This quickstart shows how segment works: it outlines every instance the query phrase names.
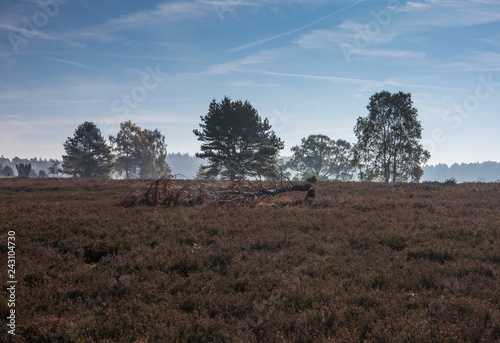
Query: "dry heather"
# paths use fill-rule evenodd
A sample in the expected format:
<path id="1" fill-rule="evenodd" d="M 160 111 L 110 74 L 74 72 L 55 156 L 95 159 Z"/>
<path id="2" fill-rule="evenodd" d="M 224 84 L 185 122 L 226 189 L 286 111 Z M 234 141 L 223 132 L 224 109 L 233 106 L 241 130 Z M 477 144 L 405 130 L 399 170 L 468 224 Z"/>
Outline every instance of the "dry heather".
<path id="1" fill-rule="evenodd" d="M 116 205 L 128 194 L 145 192 L 151 182 L 60 179 L 1 179 L 0 184 L 0 213 L 3 242 L 0 247 L 3 281 L 7 275 L 7 230 L 15 230 L 17 241 L 17 336 L 9 338 L 5 324 L 0 340 L 16 342 L 415 342 L 491 342 L 500 340 L 500 248 L 499 233 L 500 184 L 475 184 L 445 185 L 434 183 L 415 184 L 321 183 L 316 185 L 316 200 L 303 202 L 304 195 L 288 193 L 250 206 L 137 207 L 125 208 Z M 8 317 L 7 302 L 1 301 L 0 316 Z M 7 295 L 6 287 L 2 287 L 3 298 Z"/>

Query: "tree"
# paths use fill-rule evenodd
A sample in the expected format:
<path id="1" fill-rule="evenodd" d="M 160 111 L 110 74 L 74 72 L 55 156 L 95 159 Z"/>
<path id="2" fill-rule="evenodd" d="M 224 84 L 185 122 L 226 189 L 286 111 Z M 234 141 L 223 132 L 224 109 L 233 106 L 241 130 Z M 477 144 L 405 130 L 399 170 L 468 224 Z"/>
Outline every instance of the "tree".
<path id="1" fill-rule="evenodd" d="M 321 180 L 326 180 L 332 177 L 336 180 L 347 180 L 352 176 L 351 155 L 351 145 L 347 141 L 341 140 L 335 141 L 325 135 L 311 135 L 301 140 L 301 144 L 290 148 L 293 153 L 292 158 L 288 164 L 289 167 L 300 172 L 304 178 L 310 175 L 315 175 Z"/>
<path id="2" fill-rule="evenodd" d="M 14 174 L 13 170 L 10 166 L 6 165 L 0 172 L 0 175 L 7 176 L 14 176 Z"/>
<path id="3" fill-rule="evenodd" d="M 130 179 L 132 175 L 137 174 L 140 167 L 139 142 L 141 139 L 141 134 L 142 130 L 135 124 L 130 121 L 127 121 L 120 124 L 120 130 L 116 136 L 109 136 L 109 140 L 113 145 L 113 150 L 116 154 L 116 162 L 114 167 L 116 171 L 121 173 L 125 171 L 126 179 Z"/>
<path id="4" fill-rule="evenodd" d="M 334 151 L 333 155 L 333 159 L 330 165 L 330 168 L 333 180 L 344 181 L 352 180 L 355 168 L 352 162 L 353 156 L 353 149 L 352 144 L 344 140 L 338 139 L 335 143 Z"/>
<path id="5" fill-rule="evenodd" d="M 61 161 L 57 159 L 49 159 L 50 165 L 48 169 L 48 174 L 51 175 L 57 175 L 62 172 L 62 169 L 59 168 Z"/>
<path id="6" fill-rule="evenodd" d="M 143 130 L 138 126 L 130 121 L 127 121 L 120 124 L 120 130 L 116 137 L 110 136 L 109 138 L 113 145 L 113 149 L 117 154 L 117 158 L 115 168 L 118 172 L 125 172 L 127 179 L 137 176 L 143 179 L 151 179 L 169 175 L 171 171 L 166 161 L 167 154 L 166 149 L 165 138 L 157 128 L 153 131 L 147 129 Z"/>
<path id="7" fill-rule="evenodd" d="M 417 118 L 417 109 L 413 107 L 411 94 L 401 92 L 392 94 L 386 90 L 371 96 L 369 105 L 367 107 L 369 114 L 366 118 L 359 117 L 354 128 L 358 141 L 354 149 L 354 161 L 360 170 L 359 177 L 363 180 L 382 180 L 386 182 L 393 181 L 406 181 L 410 180 L 418 182 L 423 173 L 421 166 L 430 158 L 430 154 L 420 143 L 422 128 Z"/>
<path id="8" fill-rule="evenodd" d="M 140 174 L 142 179 L 154 179 L 170 175 L 171 171 L 166 161 L 167 153 L 166 149 L 165 138 L 158 129 L 152 130 L 144 129 L 141 138 L 141 166 L 141 173 Z"/>
<path id="9" fill-rule="evenodd" d="M 202 164 L 198 167 L 196 174 L 195 179 L 199 180 L 212 179 L 216 176 L 213 175 L 210 175 L 207 173 L 208 169 L 208 167 Z"/>
<path id="10" fill-rule="evenodd" d="M 315 175 L 322 180 L 326 180 L 330 174 L 330 164 L 335 143 L 327 136 L 319 134 L 317 135 L 310 135 L 307 139 L 302 137 L 301 144 L 291 148 L 292 154 L 293 152 L 292 158 L 289 162 L 290 167 L 300 172 L 305 178 L 311 175 Z"/>
<path id="11" fill-rule="evenodd" d="M 25 164 L 21 163 L 20 164 L 16 164 L 16 168 L 18 173 L 18 177 L 24 177 L 26 178 L 30 177 L 31 169 L 32 167 L 30 163 L 29 164 Z"/>
<path id="12" fill-rule="evenodd" d="M 283 142 L 274 134 L 267 118 L 262 120 L 257 111 L 248 101 L 242 102 L 241 100 L 233 102 L 227 96 L 218 104 L 215 99 L 211 102 L 207 115 L 200 117 L 202 121 L 200 125 L 201 130 L 193 130 L 199 141 L 203 142 L 201 146 L 201 153 L 196 153 L 196 157 L 208 159 L 209 164 L 204 168 L 209 176 L 214 176 L 221 174 L 233 180 L 238 176 L 248 175 L 253 176 L 258 174 L 265 175 L 274 175 L 274 166 L 279 150 L 284 148 Z"/>
<path id="13" fill-rule="evenodd" d="M 77 177 L 92 178 L 109 178 L 109 174 L 113 166 L 113 157 L 110 146 L 107 145 L 99 130 L 93 122 L 85 122 L 76 129 L 73 137 L 68 137 L 64 145 L 67 155 L 63 156 L 63 172 Z"/>

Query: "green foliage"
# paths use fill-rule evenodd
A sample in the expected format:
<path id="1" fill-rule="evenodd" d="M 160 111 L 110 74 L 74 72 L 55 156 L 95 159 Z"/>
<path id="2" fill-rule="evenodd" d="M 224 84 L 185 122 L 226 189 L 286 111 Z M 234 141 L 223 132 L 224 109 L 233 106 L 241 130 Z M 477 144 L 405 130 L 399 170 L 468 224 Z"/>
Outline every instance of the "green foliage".
<path id="1" fill-rule="evenodd" d="M 47 177 L 47 175 L 45 171 L 43 170 L 39 170 L 38 177 L 43 178 Z"/>
<path id="2" fill-rule="evenodd" d="M 117 155 L 115 169 L 119 172 L 125 172 L 127 179 L 138 177 L 142 179 L 155 179 L 169 176 L 171 171 L 166 161 L 167 154 L 166 149 L 165 138 L 157 128 L 153 131 L 146 129 L 142 129 L 131 121 L 127 121 L 120 124 L 120 130 L 116 137 L 110 136 L 109 138 L 113 145 L 113 149 Z"/>
<path id="3" fill-rule="evenodd" d="M 201 117 L 200 130 L 193 130 L 198 140 L 202 142 L 201 152 L 195 155 L 200 158 L 206 158 L 210 164 L 202 169 L 210 176 L 223 175 L 232 180 L 245 175 L 273 175 L 277 154 L 284 146 L 283 142 L 274 134 L 267 118 L 262 120 L 257 111 L 248 101 L 232 101 L 227 96 L 218 104 L 215 99 L 211 102 L 207 115 Z"/>
<path id="4" fill-rule="evenodd" d="M 167 177 L 171 174 L 171 170 L 166 161 L 167 154 L 166 147 L 165 138 L 158 129 L 153 130 L 143 129 L 142 134 L 140 148 L 140 155 L 141 159 L 140 168 L 140 177 L 143 179 L 157 179 L 163 177 Z"/>
<path id="5" fill-rule="evenodd" d="M 26 178 L 30 177 L 31 170 L 32 168 L 31 163 L 26 164 L 20 163 L 21 164 L 16 164 L 16 168 L 18 173 L 18 177 L 21 177 Z"/>
<path id="6" fill-rule="evenodd" d="M 113 156 L 111 152 L 111 148 L 107 145 L 99 130 L 93 122 L 85 122 L 76 129 L 73 137 L 69 137 L 64 144 L 64 147 L 67 155 L 63 156 L 63 161 L 62 165 L 64 173 L 77 177 L 92 178 L 108 178 L 113 165 Z"/>
<path id="7" fill-rule="evenodd" d="M 341 140 L 333 141 L 329 136 L 318 134 L 320 135 L 310 135 L 307 139 L 303 138 L 301 144 L 290 148 L 293 153 L 292 158 L 287 165 L 291 168 L 298 171 L 303 175 L 317 175 L 320 180 L 326 180 L 330 179 L 346 181 L 352 178 L 353 171 L 353 167 L 351 163 L 352 155 L 351 145 L 347 141 Z"/>
<path id="8" fill-rule="evenodd" d="M 318 179 L 319 178 L 315 175 L 310 175 L 312 176 L 307 177 L 306 181 L 310 183 L 317 183 Z"/>
<path id="9" fill-rule="evenodd" d="M 386 91 L 382 91 L 371 96 L 369 105 L 367 107 L 369 114 L 366 118 L 359 117 L 354 131 L 358 139 L 354 149 L 354 161 L 360 170 L 359 176 L 361 180 L 381 180 L 386 182 L 409 181 L 418 182 L 423 174 L 421 166 L 430 158 L 430 154 L 420 143 L 422 128 L 417 118 L 417 109 L 413 107 L 410 93 L 401 92 L 393 94 Z"/>

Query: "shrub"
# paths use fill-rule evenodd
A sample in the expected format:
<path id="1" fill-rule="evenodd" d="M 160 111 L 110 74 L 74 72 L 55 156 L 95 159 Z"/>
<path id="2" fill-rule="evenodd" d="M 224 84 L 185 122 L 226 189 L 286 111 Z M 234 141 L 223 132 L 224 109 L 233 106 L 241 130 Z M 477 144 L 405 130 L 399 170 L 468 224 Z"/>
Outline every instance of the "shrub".
<path id="1" fill-rule="evenodd" d="M 316 175 L 312 175 L 308 177 L 307 177 L 306 181 L 310 183 L 316 183 L 318 181 L 318 177 Z"/>
<path id="2" fill-rule="evenodd" d="M 448 186 L 452 186 L 457 184 L 457 182 L 455 178 L 448 178 L 450 179 L 446 179 L 443 183 L 443 185 Z"/>

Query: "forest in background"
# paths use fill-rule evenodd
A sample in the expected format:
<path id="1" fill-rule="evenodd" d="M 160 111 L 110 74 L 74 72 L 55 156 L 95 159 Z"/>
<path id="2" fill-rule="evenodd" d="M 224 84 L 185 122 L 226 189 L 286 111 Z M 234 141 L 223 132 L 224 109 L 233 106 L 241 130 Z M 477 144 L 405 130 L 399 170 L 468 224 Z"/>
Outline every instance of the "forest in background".
<path id="1" fill-rule="evenodd" d="M 486 161 L 488 162 L 464 163 L 455 163 L 450 166 L 446 164 L 428 165 L 423 166 L 424 174 L 421 181 L 435 181 L 442 182 L 450 179 L 454 179 L 458 182 L 500 182 L 500 162 Z M 194 178 L 200 165 L 203 163 L 203 159 L 198 158 L 187 153 L 169 153 L 166 160 L 172 171 L 173 176 L 177 174 L 190 178 Z M 6 158 L 2 155 L 0 158 L 0 176 L 2 170 L 7 166 L 13 169 L 15 175 L 17 175 L 15 165 L 22 163 L 31 163 L 32 167 L 32 177 L 38 176 L 40 170 L 44 170 L 47 174 L 51 163 L 48 158 L 32 158 L 26 159 L 15 157 L 12 159 Z M 290 158 L 284 157 L 285 162 Z"/>

